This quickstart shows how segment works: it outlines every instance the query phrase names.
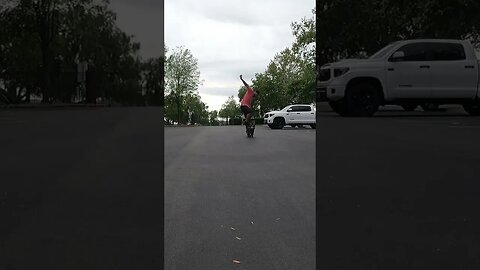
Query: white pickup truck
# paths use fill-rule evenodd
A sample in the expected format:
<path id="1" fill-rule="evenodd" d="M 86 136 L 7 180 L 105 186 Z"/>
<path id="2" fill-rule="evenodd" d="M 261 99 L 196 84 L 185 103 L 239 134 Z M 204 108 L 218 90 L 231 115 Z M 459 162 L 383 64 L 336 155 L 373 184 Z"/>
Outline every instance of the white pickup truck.
<path id="1" fill-rule="evenodd" d="M 264 115 L 264 122 L 272 129 L 282 129 L 285 125 L 289 125 L 293 127 L 307 125 L 314 129 L 316 128 L 316 109 L 315 105 L 300 104 L 296 104 L 287 106 L 279 111 L 273 111 L 269 112 Z"/>
<path id="2" fill-rule="evenodd" d="M 318 90 L 321 98 L 328 101 L 333 110 L 343 116 L 371 116 L 383 105 L 399 105 L 408 111 L 414 110 L 418 105 L 427 110 L 429 106 L 436 106 L 444 104 L 461 104 L 470 115 L 480 115 L 479 70 L 479 62 L 474 48 L 469 41 L 437 39 L 418 39 L 394 42 L 383 48 L 368 59 L 360 60 L 349 59 L 325 65 L 320 68 L 319 75 Z"/>

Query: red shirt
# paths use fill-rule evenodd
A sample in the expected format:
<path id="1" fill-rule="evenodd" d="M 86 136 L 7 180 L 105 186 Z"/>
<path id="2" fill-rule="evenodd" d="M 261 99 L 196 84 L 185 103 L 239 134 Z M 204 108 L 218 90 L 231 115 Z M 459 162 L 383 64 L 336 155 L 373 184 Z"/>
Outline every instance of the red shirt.
<path id="1" fill-rule="evenodd" d="M 251 108 L 252 104 L 253 98 L 255 95 L 255 93 L 253 89 L 249 87 L 248 87 L 247 91 L 243 98 L 241 102 L 241 106 L 246 106 L 250 108 Z"/>

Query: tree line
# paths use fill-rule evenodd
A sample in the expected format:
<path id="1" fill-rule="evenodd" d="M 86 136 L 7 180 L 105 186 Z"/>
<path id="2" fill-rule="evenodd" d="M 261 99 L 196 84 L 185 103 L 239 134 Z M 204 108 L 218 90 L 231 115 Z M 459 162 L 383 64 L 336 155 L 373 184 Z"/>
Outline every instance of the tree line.
<path id="1" fill-rule="evenodd" d="M 204 82 L 200 77 L 200 73 L 198 65 L 198 59 L 193 56 L 191 50 L 180 45 L 171 51 L 167 48 L 165 49 L 167 53 L 165 63 L 165 112 L 166 124 L 185 124 L 218 125 L 217 116 L 217 111 L 210 112 L 207 105 L 202 101 L 198 91 L 199 86 Z"/>
<path id="2" fill-rule="evenodd" d="M 305 103 L 309 104 L 315 101 L 315 85 L 316 81 L 315 64 L 315 18 L 316 10 L 312 9 L 313 16 L 308 18 L 304 17 L 299 21 L 291 23 L 291 27 L 292 33 L 295 38 L 293 44 L 275 55 L 263 72 L 256 73 L 251 85 L 259 94 L 258 98 L 254 101 L 254 117 L 261 117 L 268 111 L 280 109 L 290 104 L 297 103 Z M 233 96 L 229 97 L 219 112 L 220 116 L 226 118 L 239 118 L 241 115 L 239 102 L 246 92 L 245 86 L 241 86 L 238 91 L 238 100 Z"/>
<path id="3" fill-rule="evenodd" d="M 390 43 L 398 40 L 428 38 L 469 39 L 478 49 L 480 42 L 480 2 L 472 0 L 426 0 L 422 1 L 410 0 L 358 0 L 354 1 L 340 0 L 318 0 L 317 5 L 317 17 L 316 28 L 318 32 L 317 45 L 317 60 L 318 66 L 345 58 L 365 58 Z"/>
<path id="4" fill-rule="evenodd" d="M 315 70 L 324 64 L 347 58 L 366 58 L 391 42 L 408 39 L 429 38 L 463 39 L 470 40 L 476 48 L 480 47 L 480 2 L 471 0 L 427 0 L 423 1 L 407 0 L 402 1 L 388 0 L 319 0 L 316 7 L 313 11 L 315 18 L 304 18 L 300 21 L 292 23 L 292 32 L 296 41 L 289 47 L 277 54 L 264 71 L 255 75 L 252 86 L 261 93 L 256 103 L 255 109 L 260 116 L 270 110 L 279 109 L 289 104 L 296 103 L 309 103 L 315 100 L 314 92 L 316 75 Z M 233 96 L 224 104 L 220 113 L 223 117 L 235 118 L 240 116 L 237 102 Z M 242 97 L 246 90 L 243 86 L 238 90 L 238 98 Z"/>
<path id="5" fill-rule="evenodd" d="M 109 0 L 4 0 L 0 7 L 0 103 L 30 103 L 32 96 L 40 97 L 42 103 L 61 102 L 65 103 L 80 102 L 95 103 L 98 98 L 125 105 L 163 105 L 163 96 L 164 58 L 160 57 L 143 60 L 139 55 L 140 43 L 134 41 L 133 36 L 125 34 L 116 24 L 116 14 L 109 8 Z M 78 75 L 78 63 L 88 63 L 88 68 L 84 76 L 85 82 Z"/>

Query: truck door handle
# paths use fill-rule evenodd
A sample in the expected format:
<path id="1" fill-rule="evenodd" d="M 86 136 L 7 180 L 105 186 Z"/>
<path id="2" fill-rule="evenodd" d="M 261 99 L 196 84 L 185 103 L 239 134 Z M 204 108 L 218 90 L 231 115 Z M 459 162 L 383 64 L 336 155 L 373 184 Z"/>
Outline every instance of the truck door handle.
<path id="1" fill-rule="evenodd" d="M 299 114 L 301 113 L 296 113 Z"/>
<path id="2" fill-rule="evenodd" d="M 392 68 L 388 68 L 388 71 L 394 71 L 396 69 Z"/>
<path id="3" fill-rule="evenodd" d="M 465 68 L 470 69 L 472 69 L 476 68 L 472 65 L 468 65 L 466 66 L 465 67 Z"/>
<path id="4" fill-rule="evenodd" d="M 424 68 L 430 69 L 429 68 L 431 67 L 428 65 L 422 65 L 419 67 L 423 69 Z"/>

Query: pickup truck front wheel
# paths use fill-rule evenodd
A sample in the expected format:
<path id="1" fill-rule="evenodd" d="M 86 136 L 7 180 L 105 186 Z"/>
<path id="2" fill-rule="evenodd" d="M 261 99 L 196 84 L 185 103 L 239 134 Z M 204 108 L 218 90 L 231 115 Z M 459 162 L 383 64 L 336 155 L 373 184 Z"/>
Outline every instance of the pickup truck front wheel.
<path id="1" fill-rule="evenodd" d="M 463 104 L 463 107 L 466 112 L 471 115 L 478 116 L 480 115 L 480 100 L 478 100 L 476 101 L 471 103 Z"/>
<path id="2" fill-rule="evenodd" d="M 406 105 L 402 105 L 402 108 L 406 111 L 413 111 L 419 106 L 415 104 L 404 104 Z"/>
<path id="3" fill-rule="evenodd" d="M 274 119 L 272 126 L 273 129 L 283 129 L 283 128 L 285 125 L 285 119 L 281 117 L 278 117 Z"/>
<path id="4" fill-rule="evenodd" d="M 370 83 L 359 83 L 352 86 L 348 91 L 346 97 L 348 115 L 355 116 L 371 116 L 377 111 L 380 104 L 380 94 L 376 86 L 375 86 Z"/>

